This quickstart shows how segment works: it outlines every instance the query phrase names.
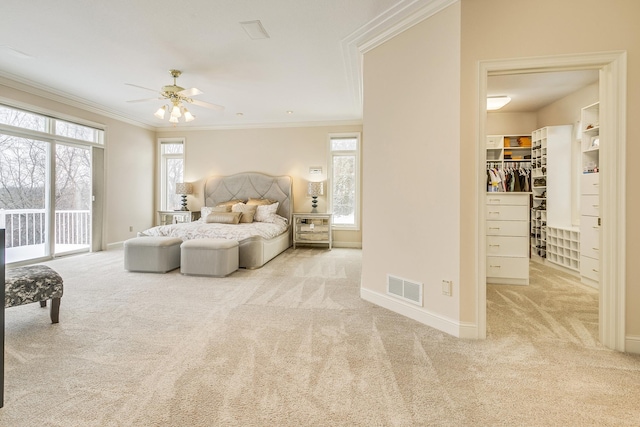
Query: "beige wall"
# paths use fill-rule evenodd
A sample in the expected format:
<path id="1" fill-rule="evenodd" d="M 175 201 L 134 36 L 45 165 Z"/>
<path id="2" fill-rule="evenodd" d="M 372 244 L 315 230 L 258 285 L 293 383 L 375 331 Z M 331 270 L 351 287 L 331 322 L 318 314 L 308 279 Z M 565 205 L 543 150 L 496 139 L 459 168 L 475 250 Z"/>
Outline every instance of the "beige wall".
<path id="1" fill-rule="evenodd" d="M 310 179 L 309 166 L 322 166 L 324 180 L 327 176 L 328 158 L 328 137 L 329 133 L 362 132 L 362 125 L 353 126 L 331 126 L 249 129 L 192 131 L 179 130 L 171 132 L 158 132 L 158 138 L 175 137 L 186 137 L 185 158 L 185 180 L 195 183 L 197 193 L 189 198 L 189 207 L 196 210 L 203 205 L 202 187 L 206 178 L 213 175 L 229 175 L 241 172 L 252 171 L 275 175 L 290 175 L 293 179 L 294 203 L 294 212 L 310 212 L 312 199 L 306 196 L 306 183 Z M 362 231 L 334 231 L 334 241 L 337 246 L 361 247 Z M 326 196 L 318 198 L 318 211 L 323 213 L 327 209 Z M 362 138 L 362 146 L 366 147 L 367 142 Z"/>
<path id="2" fill-rule="evenodd" d="M 153 217 L 154 183 L 154 154 L 155 132 L 49 99 L 9 87 L 0 85 L 3 102 L 43 112 L 66 115 L 68 119 L 81 119 L 104 125 L 107 131 L 107 140 L 105 144 L 106 205 L 104 235 L 103 240 L 106 244 L 120 242 L 135 235 L 136 230 L 143 230 L 152 225 Z M 129 232 L 129 227 L 133 227 L 134 232 Z"/>
<path id="3" fill-rule="evenodd" d="M 439 323 L 434 314 L 452 328 L 450 320 L 459 318 L 459 279 L 460 241 L 459 230 L 460 198 L 459 89 L 459 3 L 454 5 L 368 52 L 364 56 L 364 132 L 367 142 L 363 148 L 364 181 L 363 208 L 365 231 L 363 238 L 362 283 L 363 297 L 432 324 Z M 386 274 L 391 274 L 410 280 L 424 283 L 424 307 L 392 306 L 398 302 L 386 295 Z M 442 295 L 442 280 L 453 280 L 453 297 Z"/>
<path id="4" fill-rule="evenodd" d="M 525 135 L 530 133 L 537 128 L 537 116 L 535 112 L 506 113 L 494 112 L 487 113 L 486 130 L 486 135 Z M 483 147 L 484 141 L 480 141 L 481 147 Z"/>
<path id="5" fill-rule="evenodd" d="M 461 87 L 462 93 L 470 94 L 477 93 L 478 77 L 478 61 L 485 60 L 624 50 L 627 51 L 627 160 L 633 162 L 640 153 L 640 145 L 633 143 L 640 138 L 635 122 L 640 115 L 640 32 L 636 21 L 640 13 L 640 3 L 636 0 L 567 0 L 560 2 L 553 0 L 541 0 L 533 2 L 528 0 L 462 0 L 462 44 Z M 634 279 L 640 276 L 640 264 L 632 262 L 640 255 L 640 223 L 632 220 L 640 214 L 640 196 L 632 184 L 640 180 L 640 170 L 628 162 L 627 167 L 626 223 L 627 237 L 626 330 L 627 336 L 640 336 L 640 311 L 635 307 L 640 299 L 640 283 Z M 477 252 L 472 239 L 478 232 L 475 214 L 476 197 L 472 186 L 463 187 L 461 197 L 461 221 L 460 228 L 462 239 L 461 277 L 463 294 L 461 310 L 462 320 L 473 321 L 476 315 L 475 298 Z M 473 148 L 477 141 L 478 115 L 476 98 L 466 95 L 462 100 L 461 153 L 462 159 L 461 182 L 470 182 L 475 179 L 476 167 Z M 539 23 L 544 31 L 529 31 L 534 23 Z M 525 30 L 505 32 L 505 24 Z M 600 32 L 593 28 L 606 29 Z"/>

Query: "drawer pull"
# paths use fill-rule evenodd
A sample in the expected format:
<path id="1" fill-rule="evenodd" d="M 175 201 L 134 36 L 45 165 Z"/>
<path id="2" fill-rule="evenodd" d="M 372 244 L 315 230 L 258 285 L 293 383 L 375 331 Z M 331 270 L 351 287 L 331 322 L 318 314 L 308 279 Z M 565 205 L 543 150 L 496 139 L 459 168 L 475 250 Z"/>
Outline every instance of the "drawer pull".
<path id="1" fill-rule="evenodd" d="M 490 265 L 490 268 L 501 268 L 501 266 L 499 265 Z"/>
<path id="2" fill-rule="evenodd" d="M 501 212 L 494 211 L 490 211 L 489 214 L 498 214 Z"/>
<path id="3" fill-rule="evenodd" d="M 487 229 L 492 230 L 500 230 L 500 227 L 490 227 Z"/>
<path id="4" fill-rule="evenodd" d="M 598 229 L 599 229 L 599 226 L 594 226 L 591 228 Z"/>
<path id="5" fill-rule="evenodd" d="M 501 200 L 499 199 L 489 199 L 489 201 L 495 202 L 499 202 Z"/>
<path id="6" fill-rule="evenodd" d="M 599 251 L 599 248 L 597 248 L 593 247 L 592 249 L 596 251 Z"/>
<path id="7" fill-rule="evenodd" d="M 592 271 L 598 273 L 598 270 L 594 269 L 592 269 Z"/>
<path id="8" fill-rule="evenodd" d="M 498 244 L 490 244 L 489 247 L 500 247 L 500 245 Z"/>
<path id="9" fill-rule="evenodd" d="M 597 208 L 600 206 L 596 204 L 597 205 L 592 205 L 592 207 Z"/>
<path id="10" fill-rule="evenodd" d="M 600 185 L 598 184 L 600 183 L 594 183 L 591 185 L 596 186 Z"/>

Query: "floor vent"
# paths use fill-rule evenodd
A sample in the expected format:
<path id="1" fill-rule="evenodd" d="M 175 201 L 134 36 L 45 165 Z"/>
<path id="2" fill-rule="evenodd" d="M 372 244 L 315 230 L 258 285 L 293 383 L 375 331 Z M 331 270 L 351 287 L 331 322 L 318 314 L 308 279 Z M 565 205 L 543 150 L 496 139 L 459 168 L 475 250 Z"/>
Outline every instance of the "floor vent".
<path id="1" fill-rule="evenodd" d="M 411 281 L 387 274 L 387 293 L 417 305 L 422 306 L 422 294 L 423 284 L 421 283 Z"/>

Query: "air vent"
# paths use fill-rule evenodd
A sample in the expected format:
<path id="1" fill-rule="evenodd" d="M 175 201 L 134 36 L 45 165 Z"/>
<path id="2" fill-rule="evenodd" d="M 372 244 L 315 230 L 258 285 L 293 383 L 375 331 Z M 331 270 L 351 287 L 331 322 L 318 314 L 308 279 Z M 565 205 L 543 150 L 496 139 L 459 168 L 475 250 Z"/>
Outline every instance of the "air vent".
<path id="1" fill-rule="evenodd" d="M 258 19 L 254 21 L 250 21 L 240 22 L 241 25 L 250 38 L 254 40 L 271 38 L 268 33 L 267 33 L 262 24 Z"/>
<path id="2" fill-rule="evenodd" d="M 394 296 L 417 305 L 422 306 L 422 294 L 423 284 L 418 282 L 411 281 L 387 274 L 387 293 Z"/>

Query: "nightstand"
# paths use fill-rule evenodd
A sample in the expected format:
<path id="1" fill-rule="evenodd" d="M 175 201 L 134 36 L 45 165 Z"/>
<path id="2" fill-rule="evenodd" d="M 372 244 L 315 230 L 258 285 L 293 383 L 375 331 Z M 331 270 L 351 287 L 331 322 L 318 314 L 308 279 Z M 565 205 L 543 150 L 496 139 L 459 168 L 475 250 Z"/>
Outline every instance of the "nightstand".
<path id="1" fill-rule="evenodd" d="M 158 211 L 159 219 L 159 225 L 166 225 L 178 223 L 182 223 L 195 221 L 200 218 L 200 211 L 183 211 L 179 210 L 175 211 L 170 210 L 168 211 Z"/>
<path id="2" fill-rule="evenodd" d="M 332 213 L 293 213 L 293 248 L 295 249 L 297 244 L 327 244 L 330 250 L 332 247 Z"/>

